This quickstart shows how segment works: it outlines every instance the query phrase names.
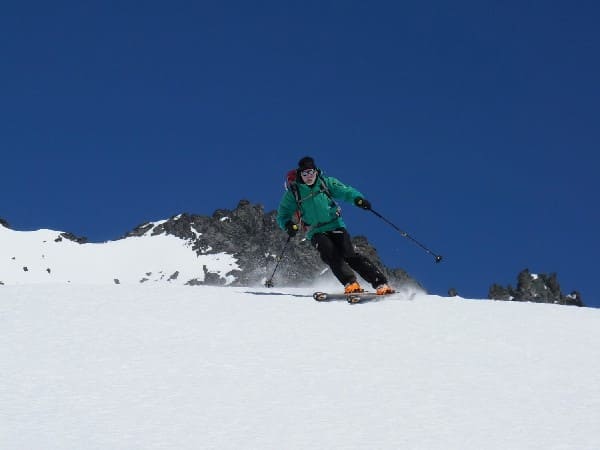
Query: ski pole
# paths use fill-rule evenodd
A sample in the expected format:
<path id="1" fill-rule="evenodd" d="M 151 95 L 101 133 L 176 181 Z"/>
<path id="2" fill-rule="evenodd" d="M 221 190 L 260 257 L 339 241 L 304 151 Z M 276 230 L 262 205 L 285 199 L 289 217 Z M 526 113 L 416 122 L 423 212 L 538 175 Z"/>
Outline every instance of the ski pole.
<path id="1" fill-rule="evenodd" d="M 400 233 L 403 237 L 407 238 L 415 243 L 435 258 L 435 262 L 438 263 L 442 261 L 442 255 L 437 255 L 406 232 L 402 230 L 394 224 L 379 213 L 372 209 L 369 209 L 371 212 L 387 223 Z"/>
<path id="2" fill-rule="evenodd" d="M 283 257 L 287 247 L 292 237 L 288 235 L 288 237 L 278 258 L 277 261 L 276 265 L 272 274 L 270 278 L 266 280 L 265 285 L 266 287 L 271 288 L 269 287 L 274 287 L 273 278 L 275 274 L 280 262 Z"/>

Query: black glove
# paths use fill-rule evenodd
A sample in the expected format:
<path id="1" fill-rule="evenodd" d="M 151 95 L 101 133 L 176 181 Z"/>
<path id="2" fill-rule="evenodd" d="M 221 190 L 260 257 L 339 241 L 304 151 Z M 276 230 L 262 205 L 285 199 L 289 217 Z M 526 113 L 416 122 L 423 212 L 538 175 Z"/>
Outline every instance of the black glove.
<path id="1" fill-rule="evenodd" d="M 354 201 L 355 205 L 366 210 L 370 210 L 371 208 L 371 203 L 367 200 L 361 197 L 357 197 Z"/>
<path id="2" fill-rule="evenodd" d="M 289 221 L 285 224 L 285 228 L 287 233 L 290 237 L 294 237 L 297 233 L 299 229 L 299 226 L 291 221 Z"/>

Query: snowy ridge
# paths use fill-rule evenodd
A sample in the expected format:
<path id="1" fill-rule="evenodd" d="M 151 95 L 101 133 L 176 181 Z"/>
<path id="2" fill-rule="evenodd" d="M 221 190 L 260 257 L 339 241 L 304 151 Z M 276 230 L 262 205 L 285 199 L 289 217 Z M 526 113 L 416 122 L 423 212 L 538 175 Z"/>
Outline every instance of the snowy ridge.
<path id="1" fill-rule="evenodd" d="M 589 450 L 600 448 L 600 387 L 596 379 L 600 369 L 600 310 L 544 304 L 465 300 L 425 295 L 414 291 L 376 303 L 350 305 L 345 302 L 319 303 L 308 297 L 311 289 L 291 289 L 283 293 L 260 288 L 142 285 L 42 285 L 0 286 L 0 448 L 13 450 L 200 449 L 310 450 L 315 449 L 539 450 L 566 449 Z"/>
<path id="2" fill-rule="evenodd" d="M 174 215 L 168 219 L 142 223 L 116 240 L 97 244 L 87 244 L 87 239 L 58 231 L 44 230 L 45 234 L 10 230 L 5 222 L 0 222 L 0 284 L 53 282 L 120 283 L 142 283 L 153 282 L 174 284 L 247 286 L 262 284 L 271 275 L 286 242 L 287 234 L 277 226 L 275 210 L 265 214 L 264 206 L 241 199 L 234 210 L 218 209 L 210 216 L 185 213 Z M 301 239 L 290 240 L 274 280 L 277 285 L 297 286 L 334 278 L 331 274 L 322 272 L 326 266 L 311 246 Z M 403 269 L 386 267 L 366 238 L 359 236 L 352 240 L 356 248 L 380 266 L 392 284 L 396 286 L 407 284 L 420 285 Z M 51 265 L 47 259 L 50 251 L 53 256 Z M 76 247 L 64 240 L 84 245 Z"/>
<path id="3" fill-rule="evenodd" d="M 225 253 L 197 255 L 190 242 L 171 235 L 152 235 L 149 231 L 163 222 L 154 222 L 151 229 L 138 238 L 134 236 L 114 241 L 81 244 L 62 237 L 60 232 L 46 229 L 28 232 L 11 230 L 0 225 L 0 282 L 5 285 L 16 284 L 51 283 L 84 283 L 99 284 L 161 282 L 172 284 L 185 284 L 192 280 L 202 283 L 207 273 L 215 274 L 223 280 L 223 284 L 231 283 L 234 279 L 229 273 L 234 270 L 239 270 L 236 259 L 232 255 Z"/>

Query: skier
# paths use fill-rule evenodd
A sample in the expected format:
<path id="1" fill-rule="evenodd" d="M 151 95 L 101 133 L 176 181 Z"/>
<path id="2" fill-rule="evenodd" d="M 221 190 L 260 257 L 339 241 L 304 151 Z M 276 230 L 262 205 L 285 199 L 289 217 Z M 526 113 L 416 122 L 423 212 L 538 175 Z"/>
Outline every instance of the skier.
<path id="1" fill-rule="evenodd" d="M 316 167 L 313 157 L 305 156 L 299 162 L 296 171 L 296 185 L 287 190 L 279 204 L 277 218 L 278 225 L 291 237 L 295 236 L 302 225 L 308 227 L 307 238 L 318 251 L 323 262 L 329 266 L 336 277 L 344 286 L 345 294 L 364 292 L 357 280 L 354 270 L 375 289 L 378 296 L 395 292 L 387 283 L 385 275 L 367 257 L 355 251 L 341 215 L 340 209 L 334 199 L 352 202 L 357 206 L 367 210 L 371 210 L 371 205 L 358 190 L 344 184 L 335 178 L 326 176 Z M 297 211 L 299 211 L 300 226 L 292 220 Z"/>

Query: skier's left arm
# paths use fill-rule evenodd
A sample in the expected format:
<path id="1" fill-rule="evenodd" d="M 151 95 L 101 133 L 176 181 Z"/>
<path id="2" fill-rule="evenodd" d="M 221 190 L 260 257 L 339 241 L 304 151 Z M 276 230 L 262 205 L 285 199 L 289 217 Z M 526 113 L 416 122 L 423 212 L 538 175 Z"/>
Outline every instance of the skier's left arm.
<path id="1" fill-rule="evenodd" d="M 355 205 L 364 209 L 371 209 L 371 203 L 365 199 L 362 193 L 356 189 L 343 183 L 339 180 L 333 177 L 327 177 L 326 182 L 332 196 L 336 199 L 343 200 L 350 203 L 354 203 Z"/>

